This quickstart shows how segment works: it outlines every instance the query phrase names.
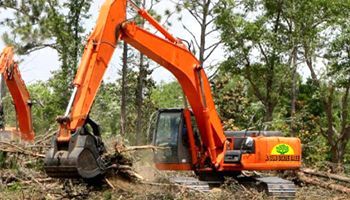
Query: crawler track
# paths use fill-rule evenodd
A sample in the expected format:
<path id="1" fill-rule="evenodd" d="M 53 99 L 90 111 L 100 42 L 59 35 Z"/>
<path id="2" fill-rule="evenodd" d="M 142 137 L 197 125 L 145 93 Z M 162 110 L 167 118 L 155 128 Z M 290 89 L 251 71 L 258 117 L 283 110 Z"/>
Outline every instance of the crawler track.
<path id="1" fill-rule="evenodd" d="M 296 188 L 293 182 L 288 180 L 277 177 L 262 177 L 260 178 L 254 178 L 257 182 L 259 184 L 263 185 L 264 188 L 269 196 L 272 196 L 281 199 L 294 199 L 296 195 Z"/>
<path id="2" fill-rule="evenodd" d="M 239 184 L 245 185 L 249 185 L 255 187 L 260 190 L 264 190 L 268 196 L 271 196 L 277 199 L 294 199 L 296 195 L 296 188 L 293 182 L 288 180 L 277 177 L 252 177 L 240 176 L 236 178 Z M 224 182 L 220 181 L 201 181 L 194 177 L 174 177 L 169 180 L 173 183 L 178 184 L 193 190 L 204 192 L 208 192 L 214 187 L 220 186 Z"/>
<path id="3" fill-rule="evenodd" d="M 209 192 L 213 186 L 218 186 L 222 184 L 222 182 L 220 181 L 201 181 L 194 177 L 172 177 L 174 178 L 170 178 L 170 182 L 181 185 L 187 188 L 198 191 L 205 192 Z"/>

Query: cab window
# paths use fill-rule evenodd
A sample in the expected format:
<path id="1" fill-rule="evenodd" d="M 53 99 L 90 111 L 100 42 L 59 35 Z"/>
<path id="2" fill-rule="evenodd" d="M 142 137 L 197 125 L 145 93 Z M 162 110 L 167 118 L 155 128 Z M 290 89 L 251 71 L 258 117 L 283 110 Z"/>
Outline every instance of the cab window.
<path id="1" fill-rule="evenodd" d="M 161 113 L 159 116 L 157 127 L 156 138 L 156 145 L 159 146 L 176 146 L 177 144 L 179 129 L 179 127 L 181 119 L 181 113 L 178 112 L 174 113 L 176 112 L 172 113 Z"/>

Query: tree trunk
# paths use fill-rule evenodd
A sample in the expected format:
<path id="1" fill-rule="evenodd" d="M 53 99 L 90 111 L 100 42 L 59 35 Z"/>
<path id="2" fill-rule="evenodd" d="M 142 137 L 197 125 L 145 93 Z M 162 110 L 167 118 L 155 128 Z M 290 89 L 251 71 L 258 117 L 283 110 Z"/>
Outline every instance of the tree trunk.
<path id="1" fill-rule="evenodd" d="M 292 52 L 291 59 L 290 67 L 292 70 L 292 84 L 291 109 L 291 119 L 290 130 L 291 136 L 295 136 L 296 132 L 295 121 L 296 105 L 297 97 L 297 67 L 296 63 L 297 59 L 297 47 L 294 47 Z"/>
<path id="2" fill-rule="evenodd" d="M 331 163 L 332 161 L 331 172 L 334 173 L 339 173 L 344 171 L 344 167 L 342 163 L 343 163 L 344 153 L 338 145 L 332 145 L 331 148 Z"/>
<path id="3" fill-rule="evenodd" d="M 139 73 L 137 81 L 136 98 L 136 112 L 137 110 L 136 125 L 135 141 L 134 143 L 139 146 L 142 142 L 142 134 L 143 130 L 142 129 L 143 109 L 143 91 L 144 87 L 145 71 L 146 70 L 144 64 L 144 54 L 140 53 L 139 68 Z M 143 0 L 139 2 L 142 4 L 142 7 L 145 7 L 147 1 Z M 144 27 L 145 21 L 141 21 L 140 26 L 142 28 Z"/>
<path id="4" fill-rule="evenodd" d="M 141 142 L 142 134 L 142 129 L 143 105 L 143 94 L 145 74 L 144 59 L 144 55 L 142 54 L 140 54 L 139 73 L 139 74 L 137 82 L 137 86 L 136 103 L 137 116 L 136 121 L 136 139 L 135 143 L 136 145 L 140 145 L 142 141 Z"/>
<path id="5" fill-rule="evenodd" d="M 328 97 L 323 98 L 324 103 L 323 104 L 325 108 L 326 115 L 327 121 L 327 140 L 330 145 L 331 149 L 330 148 L 331 157 L 331 161 L 334 165 L 332 167 L 332 172 L 336 172 L 340 171 L 339 165 L 340 167 L 341 165 L 344 154 L 341 153 L 340 150 L 339 140 L 337 139 L 337 135 L 335 132 L 334 125 L 333 127 L 334 122 L 333 113 L 333 100 L 335 88 L 333 86 L 331 82 L 328 89 Z"/>
<path id="6" fill-rule="evenodd" d="M 350 137 L 350 128 L 348 124 L 348 100 L 350 89 L 349 85 L 345 90 L 342 98 L 341 105 L 341 129 L 340 134 L 338 138 L 335 138 L 336 142 L 335 141 L 334 148 L 332 145 L 332 160 L 335 164 L 333 171 L 336 172 L 343 171 L 344 169 L 343 165 L 342 164 L 344 159 L 346 148 L 347 145 Z"/>
<path id="7" fill-rule="evenodd" d="M 265 122 L 271 122 L 273 119 L 273 114 L 275 106 L 271 103 L 269 101 L 265 107 L 265 111 L 266 111 L 264 119 Z"/>
<path id="8" fill-rule="evenodd" d="M 207 1 L 203 1 L 203 6 L 202 21 L 200 25 L 201 25 L 200 43 L 199 59 L 200 65 L 203 67 L 205 60 L 205 54 L 206 48 L 205 50 L 206 42 L 206 36 L 207 22 L 208 12 L 210 1 L 206 2 Z"/>
<path id="9" fill-rule="evenodd" d="M 126 42 L 124 42 L 123 49 L 123 56 L 122 61 L 123 59 L 122 72 L 122 76 L 121 95 L 121 106 L 120 111 L 121 109 L 120 118 L 120 134 L 123 138 L 125 136 L 126 124 L 126 104 L 127 86 L 127 71 L 128 65 L 127 67 L 128 57 L 128 46 Z"/>
<path id="10" fill-rule="evenodd" d="M 277 99 L 271 94 L 273 90 L 273 85 L 275 81 L 275 65 L 277 60 L 278 60 L 275 49 L 273 49 L 272 55 L 269 59 L 267 56 L 264 56 L 266 61 L 266 65 L 268 66 L 268 71 L 266 83 L 265 88 L 266 86 L 266 95 L 264 100 L 265 110 L 266 112 L 264 121 L 267 122 L 271 122 L 273 119 L 273 112 L 276 105 L 276 103 Z M 274 33 L 277 33 L 279 26 L 280 17 L 281 13 L 281 9 L 279 9 L 274 25 Z M 261 49 L 263 56 L 267 54 Z"/>

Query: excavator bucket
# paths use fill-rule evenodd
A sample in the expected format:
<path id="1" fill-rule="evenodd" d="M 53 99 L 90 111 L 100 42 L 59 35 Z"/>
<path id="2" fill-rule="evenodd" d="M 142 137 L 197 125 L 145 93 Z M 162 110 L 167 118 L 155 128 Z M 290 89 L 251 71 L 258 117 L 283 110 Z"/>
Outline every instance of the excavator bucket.
<path id="1" fill-rule="evenodd" d="M 53 138 L 50 150 L 47 153 L 45 159 L 45 170 L 48 175 L 52 177 L 59 178 L 77 178 L 92 179 L 104 174 L 105 168 L 101 155 L 105 150 L 104 146 L 100 137 L 91 134 L 84 129 L 86 128 L 82 128 L 73 135 L 68 143 L 58 143 L 56 137 Z"/>

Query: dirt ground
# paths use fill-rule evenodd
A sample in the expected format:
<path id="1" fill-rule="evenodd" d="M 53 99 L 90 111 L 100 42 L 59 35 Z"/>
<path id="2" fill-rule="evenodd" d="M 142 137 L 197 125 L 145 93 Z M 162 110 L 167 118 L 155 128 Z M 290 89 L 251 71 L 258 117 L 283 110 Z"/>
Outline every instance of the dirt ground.
<path id="1" fill-rule="evenodd" d="M 120 200 L 128 199 L 143 200 L 151 200 L 155 199 L 166 200 L 180 200 L 184 199 L 189 200 L 198 200 L 200 199 L 207 200 L 238 199 L 248 200 L 259 199 L 274 199 L 267 196 L 263 193 L 251 188 L 246 188 L 244 189 L 237 185 L 225 185 L 214 189 L 210 192 L 206 193 L 190 190 L 185 188 L 181 188 L 168 185 L 151 185 L 140 183 L 133 183 L 117 178 L 111 181 L 116 189 L 112 189 L 106 184 L 99 186 L 90 186 L 82 182 L 66 181 L 61 180 L 54 183 L 42 185 L 34 183 L 27 185 L 19 183 L 5 188 L 0 187 L 0 199 L 68 199 L 86 199 L 107 200 L 111 199 Z M 297 189 L 297 199 L 304 200 L 339 199 L 350 199 L 350 196 L 340 193 L 313 186 L 304 186 Z"/>

